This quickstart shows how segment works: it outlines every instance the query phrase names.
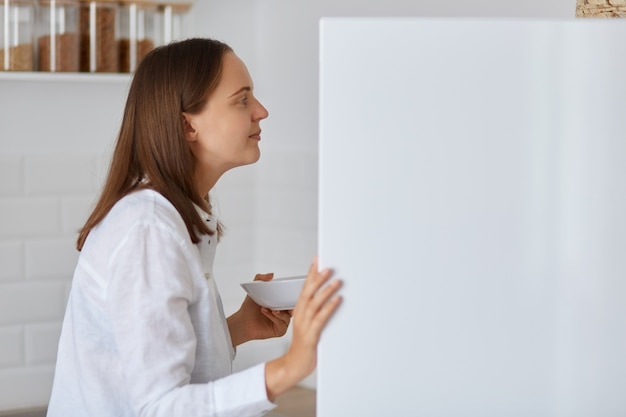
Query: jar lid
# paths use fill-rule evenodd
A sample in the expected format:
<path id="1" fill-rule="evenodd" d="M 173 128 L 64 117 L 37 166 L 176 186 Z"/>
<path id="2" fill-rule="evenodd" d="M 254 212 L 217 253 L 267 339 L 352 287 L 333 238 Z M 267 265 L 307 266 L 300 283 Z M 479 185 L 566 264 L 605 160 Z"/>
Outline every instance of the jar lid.
<path id="1" fill-rule="evenodd" d="M 118 0 L 119 4 L 124 5 L 133 4 L 143 6 L 152 6 L 157 7 L 158 5 L 159 4 L 155 1 L 147 0 Z"/>
<path id="2" fill-rule="evenodd" d="M 8 3 L 9 6 L 14 5 L 26 5 L 26 6 L 30 5 L 34 5 L 35 1 L 33 0 L 9 0 Z"/>
<path id="3" fill-rule="evenodd" d="M 79 0 L 39 0 L 39 5 L 42 6 L 47 6 L 51 5 L 54 1 L 54 6 L 75 6 L 79 4 Z"/>
<path id="4" fill-rule="evenodd" d="M 191 6 L 194 2 L 194 0 L 156 0 L 155 2 L 161 6 L 166 5 L 164 6 L 184 5 Z"/>
<path id="5" fill-rule="evenodd" d="M 98 4 L 103 3 L 112 4 L 116 4 L 120 1 L 116 0 L 96 0 L 98 1 L 92 0 L 78 0 L 81 2 L 79 3 L 89 4 L 93 3 Z"/>

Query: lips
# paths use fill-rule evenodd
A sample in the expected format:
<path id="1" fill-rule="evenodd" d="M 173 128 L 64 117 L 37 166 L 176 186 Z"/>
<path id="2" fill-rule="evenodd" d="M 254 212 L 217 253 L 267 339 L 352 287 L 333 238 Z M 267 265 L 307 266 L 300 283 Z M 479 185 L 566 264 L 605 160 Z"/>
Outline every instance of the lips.
<path id="1" fill-rule="evenodd" d="M 250 135 L 249 134 L 249 138 L 259 140 L 261 139 L 261 130 L 258 131 Z"/>

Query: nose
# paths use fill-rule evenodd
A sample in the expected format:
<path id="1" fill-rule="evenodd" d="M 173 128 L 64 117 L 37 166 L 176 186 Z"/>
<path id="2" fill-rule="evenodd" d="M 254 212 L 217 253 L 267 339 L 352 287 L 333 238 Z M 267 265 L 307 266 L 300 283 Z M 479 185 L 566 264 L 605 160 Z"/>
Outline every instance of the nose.
<path id="1" fill-rule="evenodd" d="M 269 113 L 267 109 L 262 105 L 260 101 L 256 100 L 257 106 L 255 110 L 254 116 L 254 120 L 257 121 L 262 120 L 268 117 Z"/>

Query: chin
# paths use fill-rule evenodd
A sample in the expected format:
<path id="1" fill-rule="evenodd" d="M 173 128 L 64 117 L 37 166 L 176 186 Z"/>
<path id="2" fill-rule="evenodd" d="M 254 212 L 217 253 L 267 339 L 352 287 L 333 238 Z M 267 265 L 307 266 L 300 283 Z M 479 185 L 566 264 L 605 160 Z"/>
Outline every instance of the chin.
<path id="1" fill-rule="evenodd" d="M 261 153 L 259 149 L 258 148 L 250 163 L 255 163 L 260 159 Z"/>
<path id="2" fill-rule="evenodd" d="M 260 158 L 260 152 L 258 152 L 254 155 L 252 155 L 240 164 L 241 166 L 253 164 L 257 162 Z"/>

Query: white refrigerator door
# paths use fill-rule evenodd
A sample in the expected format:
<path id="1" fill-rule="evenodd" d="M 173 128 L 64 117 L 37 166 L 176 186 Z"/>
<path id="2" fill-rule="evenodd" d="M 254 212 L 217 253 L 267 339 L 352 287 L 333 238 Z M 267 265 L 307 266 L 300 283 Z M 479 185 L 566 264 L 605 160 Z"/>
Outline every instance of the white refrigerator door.
<path id="1" fill-rule="evenodd" d="M 626 24 L 610 20 L 348 19 L 322 19 L 320 46 L 320 165 L 319 250 L 321 266 L 332 266 L 344 283 L 344 303 L 324 333 L 320 346 L 317 411 L 319 417 L 381 416 L 580 417 L 626 415 L 626 166 Z"/>

